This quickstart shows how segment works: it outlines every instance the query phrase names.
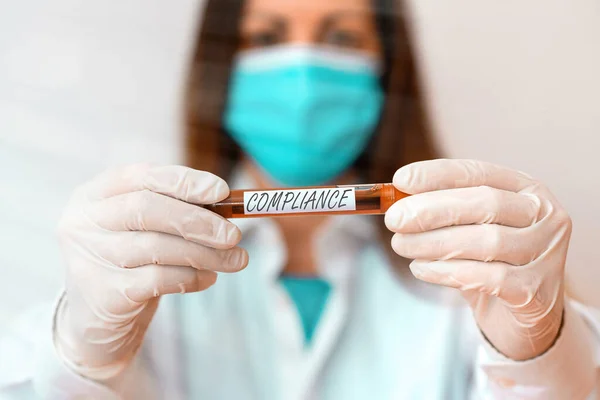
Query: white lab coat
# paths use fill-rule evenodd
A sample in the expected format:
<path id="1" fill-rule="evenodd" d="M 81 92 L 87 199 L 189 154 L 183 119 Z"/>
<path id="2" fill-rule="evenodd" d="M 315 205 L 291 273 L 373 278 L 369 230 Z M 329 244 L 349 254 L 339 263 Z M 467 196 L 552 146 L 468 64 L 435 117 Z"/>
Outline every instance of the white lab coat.
<path id="1" fill-rule="evenodd" d="M 250 253 L 250 265 L 240 273 L 219 275 L 216 285 L 205 292 L 164 296 L 135 362 L 115 387 L 109 388 L 84 379 L 64 366 L 54 351 L 50 324 L 43 330 L 29 374 L 19 376 L 18 382 L 5 382 L 4 399 L 26 399 L 34 387 L 40 398 L 63 399 L 110 399 L 119 397 L 146 399 L 254 399 L 258 400 L 335 399 L 423 399 L 512 398 L 565 399 L 594 398 L 600 342 L 600 313 L 569 301 L 561 334 L 554 346 L 542 356 L 523 362 L 510 361 L 499 354 L 482 338 L 459 292 L 418 282 L 408 273 L 395 274 L 387 259 L 373 222 L 376 217 L 349 216 L 335 218 L 319 233 L 315 246 L 320 273 L 333 287 L 311 346 L 304 346 L 302 327 L 295 308 L 277 278 L 285 263 L 285 247 L 276 225 L 268 219 L 236 220 L 244 233 L 242 244 Z M 15 356 L 10 369 L 14 370 L 19 361 Z"/>

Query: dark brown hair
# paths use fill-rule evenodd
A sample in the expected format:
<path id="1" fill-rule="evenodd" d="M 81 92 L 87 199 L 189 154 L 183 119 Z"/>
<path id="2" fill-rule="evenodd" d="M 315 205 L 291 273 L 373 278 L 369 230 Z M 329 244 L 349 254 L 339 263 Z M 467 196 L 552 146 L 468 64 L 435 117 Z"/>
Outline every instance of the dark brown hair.
<path id="1" fill-rule="evenodd" d="M 186 88 L 186 129 L 187 163 L 190 167 L 212 172 L 226 179 L 239 159 L 241 151 L 223 130 L 222 117 L 226 104 L 228 84 L 234 56 L 239 47 L 239 24 L 244 0 L 207 0 L 203 20 L 197 36 Z M 373 0 L 373 8 L 384 52 L 384 73 L 381 80 L 386 94 L 385 104 L 377 131 L 363 154 L 359 157 L 354 166 L 364 182 L 390 182 L 394 173 L 400 166 L 417 161 L 435 158 L 435 151 L 430 140 L 418 85 L 413 52 L 409 38 L 403 7 L 394 0 Z M 389 232 L 384 229 L 385 236 L 389 238 Z"/>

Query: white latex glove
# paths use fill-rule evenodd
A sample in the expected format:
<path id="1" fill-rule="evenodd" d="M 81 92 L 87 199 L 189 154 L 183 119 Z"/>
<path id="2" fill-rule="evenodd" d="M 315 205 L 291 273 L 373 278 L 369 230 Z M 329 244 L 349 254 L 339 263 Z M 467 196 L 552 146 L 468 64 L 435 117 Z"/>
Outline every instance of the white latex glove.
<path id="1" fill-rule="evenodd" d="M 206 204 L 221 200 L 230 194 L 225 181 L 209 173 L 180 166 L 151 167 L 146 165 L 134 165 L 108 171 L 76 190 L 59 225 L 59 238 L 67 266 L 66 293 L 59 306 L 55 330 L 55 344 L 60 355 L 76 372 L 93 379 L 104 381 L 116 377 L 130 363 L 142 341 L 147 327 L 155 313 L 160 296 L 172 293 L 196 292 L 206 289 L 215 283 L 218 272 L 236 272 L 247 266 L 248 256 L 245 250 L 235 246 L 241 240 L 241 231 L 233 224 L 219 216 L 191 203 Z"/>
<path id="2" fill-rule="evenodd" d="M 398 255 L 415 260 L 409 265 L 415 278 L 432 283 L 460 289 L 470 305 L 479 327 L 495 348 L 508 357 L 517 360 L 529 359 L 543 353 L 552 345 L 558 334 L 562 319 L 563 305 L 563 275 L 572 225 L 569 216 L 545 186 L 523 173 L 487 163 L 470 160 L 445 160 L 441 159 L 410 164 L 397 170 L 392 183 L 400 190 L 414 195 L 398 201 L 388 211 L 385 217 L 386 226 L 395 233 L 391 245 Z"/>

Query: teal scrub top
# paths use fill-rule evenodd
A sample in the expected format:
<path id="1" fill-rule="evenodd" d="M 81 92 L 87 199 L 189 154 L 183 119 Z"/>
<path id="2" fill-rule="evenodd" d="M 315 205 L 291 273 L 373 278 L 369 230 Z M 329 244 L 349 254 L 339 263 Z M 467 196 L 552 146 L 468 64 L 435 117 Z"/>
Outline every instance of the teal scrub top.
<path id="1" fill-rule="evenodd" d="M 311 342 L 324 309 L 331 290 L 331 285 L 326 281 L 317 277 L 301 277 L 286 275 L 282 275 L 280 280 L 294 304 L 303 328 L 305 343 L 308 346 Z"/>

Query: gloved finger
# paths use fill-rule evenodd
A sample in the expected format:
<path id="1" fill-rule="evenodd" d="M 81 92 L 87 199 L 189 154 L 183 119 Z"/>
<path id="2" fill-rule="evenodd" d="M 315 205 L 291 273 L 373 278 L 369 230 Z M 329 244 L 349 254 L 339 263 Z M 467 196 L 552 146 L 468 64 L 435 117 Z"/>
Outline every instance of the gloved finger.
<path id="1" fill-rule="evenodd" d="M 393 183 L 398 190 L 411 194 L 415 194 L 439 190 L 480 186 L 488 186 L 508 191 L 517 192 L 536 183 L 533 179 L 524 173 L 490 163 L 473 160 L 438 159 L 413 163 L 402 167 L 394 174 Z"/>
<path id="2" fill-rule="evenodd" d="M 200 271 L 190 267 L 171 265 L 167 266 L 151 264 L 136 268 L 136 278 L 135 287 L 130 287 L 125 290 L 125 295 L 134 302 L 143 302 L 152 298 L 168 294 L 198 292 L 206 289 L 213 285 L 217 279 L 217 274 L 212 271 Z"/>
<path id="3" fill-rule="evenodd" d="M 446 260 L 436 261 L 414 260 L 409 267 L 412 273 L 417 279 L 434 284 L 455 288 L 464 291 L 476 291 L 488 294 L 510 302 L 514 304 L 524 304 L 531 295 L 527 289 L 531 286 L 520 281 L 519 275 L 515 273 L 515 268 L 501 262 L 491 262 L 487 263 L 469 260 Z"/>
<path id="4" fill-rule="evenodd" d="M 194 205 L 148 190 L 143 190 L 116 196 L 97 202 L 87 204 L 84 211 L 92 221 L 102 228 L 112 231 L 149 231 L 162 232 L 179 236 L 193 242 L 220 249 L 232 248 L 241 240 L 242 234 L 238 227 L 224 218 L 201 207 Z"/>
<path id="5" fill-rule="evenodd" d="M 448 226 L 475 224 L 498 224 L 520 228 L 532 225 L 538 220 L 542 203 L 535 195 L 515 193 L 486 186 L 468 188 L 452 189 L 423 193 L 404 198 L 392 205 L 385 215 L 386 226 L 393 232 L 408 233 L 422 232 Z"/>
<path id="6" fill-rule="evenodd" d="M 218 272 L 236 272 L 246 268 L 248 261 L 248 255 L 245 249 L 238 247 L 224 250 L 211 248 L 189 241 L 177 236 L 154 232 L 103 232 L 95 237 L 89 236 L 88 240 L 95 241 L 91 245 L 96 253 L 112 264 L 124 268 L 133 268 L 149 264 L 189 266 L 201 270 L 210 270 Z"/>
<path id="7" fill-rule="evenodd" d="M 155 192 L 163 194 L 189 203 L 198 204 L 211 204 L 225 199 L 229 194 L 229 188 L 226 182 L 219 177 L 209 172 L 196 170 L 188 167 L 172 165 L 173 166 L 167 166 L 152 168 L 145 177 L 145 187 Z"/>
<path id="8" fill-rule="evenodd" d="M 462 226 L 447 227 L 421 233 L 396 233 L 392 239 L 392 248 L 400 256 L 411 259 L 438 260 L 461 259 L 475 260 L 484 262 L 499 261 L 514 265 L 526 265 L 540 256 L 547 247 L 547 239 L 543 233 L 539 232 L 534 233 L 521 229 L 499 225 L 464 225 Z"/>
<path id="9" fill-rule="evenodd" d="M 187 167 L 174 165 L 166 166 L 152 166 L 148 164 L 137 164 L 124 167 L 107 170 L 85 185 L 82 189 L 88 199 L 95 200 L 106 198 L 122 194 L 146 189 L 188 202 L 196 204 L 211 204 L 226 198 L 229 194 L 229 187 L 224 180 L 211 173 L 192 169 Z"/>
<path id="10" fill-rule="evenodd" d="M 138 163 L 129 165 L 110 168 L 100 173 L 76 190 L 84 195 L 89 200 L 97 200 L 125 193 L 143 189 L 142 184 L 144 177 L 153 165 L 146 163 Z"/>

